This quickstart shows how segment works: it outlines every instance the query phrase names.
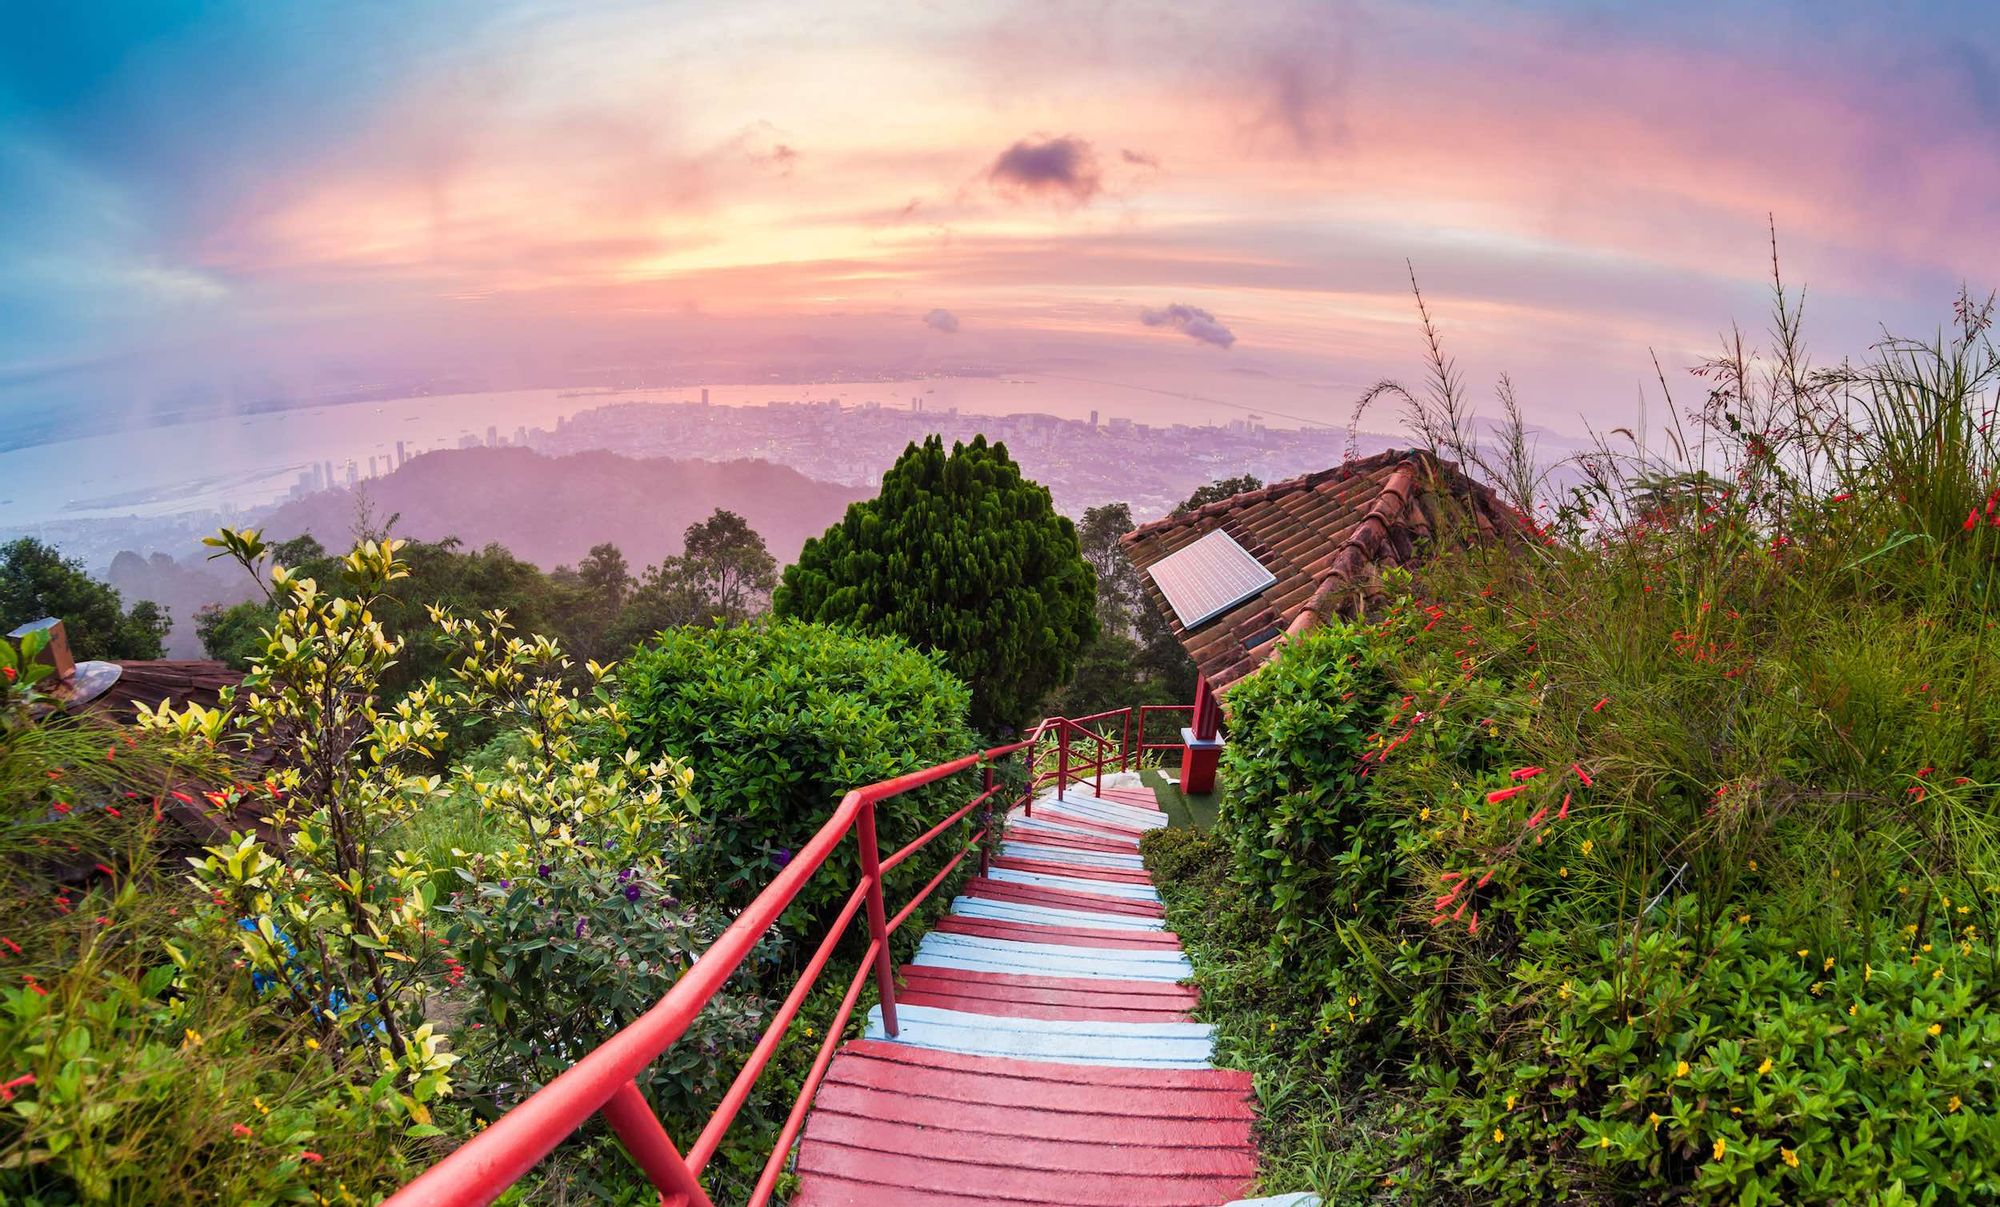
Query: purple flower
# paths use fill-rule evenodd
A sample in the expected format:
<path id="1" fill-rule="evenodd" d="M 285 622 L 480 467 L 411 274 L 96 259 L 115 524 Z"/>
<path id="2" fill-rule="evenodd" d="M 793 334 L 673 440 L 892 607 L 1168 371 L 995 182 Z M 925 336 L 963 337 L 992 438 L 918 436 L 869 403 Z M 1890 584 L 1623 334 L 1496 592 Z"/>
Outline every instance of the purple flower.
<path id="1" fill-rule="evenodd" d="M 618 880 L 622 883 L 629 881 L 635 871 L 631 867 L 618 872 Z"/>
<path id="2" fill-rule="evenodd" d="M 624 896 L 628 902 L 637 902 L 641 895 L 641 890 L 638 884 L 629 884 L 624 891 Z"/>
<path id="3" fill-rule="evenodd" d="M 544 879 L 549 878 L 552 873 L 552 866 L 546 863 L 538 865 L 537 872 L 538 876 Z"/>
<path id="4" fill-rule="evenodd" d="M 777 867 L 782 868 L 788 865 L 792 857 L 792 851 L 788 848 L 779 848 L 772 856 L 772 861 Z"/>
<path id="5" fill-rule="evenodd" d="M 576 923 L 574 929 L 575 937 L 579 939 L 583 938 L 586 930 L 586 920 L 583 918 L 579 918 Z"/>
<path id="6" fill-rule="evenodd" d="M 511 889 L 511 881 L 503 879 L 499 882 L 499 886 L 503 891 Z"/>

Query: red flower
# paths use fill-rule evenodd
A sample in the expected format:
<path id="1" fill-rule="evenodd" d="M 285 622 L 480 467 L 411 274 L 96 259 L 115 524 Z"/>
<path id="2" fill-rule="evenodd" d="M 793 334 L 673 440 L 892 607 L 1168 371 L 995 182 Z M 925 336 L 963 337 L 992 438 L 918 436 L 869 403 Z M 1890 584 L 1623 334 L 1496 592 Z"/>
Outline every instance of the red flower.
<path id="1" fill-rule="evenodd" d="M 1547 814 L 1547 807 L 1545 805 L 1530 817 L 1526 824 L 1526 828 L 1531 830 L 1538 826 Z"/>
<path id="2" fill-rule="evenodd" d="M 1968 515 L 1962 526 L 1962 531 L 1970 531 L 1978 526 L 1980 519 L 1980 514 L 1977 509 L 1973 509 Z"/>
<path id="3" fill-rule="evenodd" d="M 302 1160 L 315 1164 L 320 1163 L 323 1159 L 322 1155 L 308 1149 L 307 1151 L 302 1151 L 299 1155 Z"/>
<path id="4" fill-rule="evenodd" d="M 36 1084 L 36 1076 L 32 1074 L 25 1074 L 14 1078 L 0 1085 L 0 1101 L 12 1101 L 14 1097 L 14 1090 Z"/>
<path id="5" fill-rule="evenodd" d="M 1531 779 L 1543 773 L 1545 769 L 1539 766 L 1531 766 L 1526 768 L 1518 769 L 1510 773 L 1512 779 L 1518 782 Z"/>
<path id="6" fill-rule="evenodd" d="M 1570 768 L 1585 788 L 1594 787 L 1594 780 L 1581 768 L 1579 764 L 1573 763 Z"/>
<path id="7" fill-rule="evenodd" d="M 232 1131 L 234 1135 L 240 1138 L 246 1138 L 252 1135 L 252 1129 L 241 1123 L 232 1124 Z"/>
<path id="8" fill-rule="evenodd" d="M 16 680 L 17 676 L 16 670 L 12 667 L 0 667 L 0 673 L 4 673 L 7 681 L 12 682 Z"/>
<path id="9" fill-rule="evenodd" d="M 1593 713 L 1600 712 L 1610 701 L 1608 696 L 1600 699 L 1592 708 Z"/>
<path id="10" fill-rule="evenodd" d="M 1566 792 L 1557 815 L 1557 820 L 1561 820 L 1566 818 L 1572 798 L 1570 793 Z"/>
<path id="11" fill-rule="evenodd" d="M 1517 786 L 1513 787 L 1495 790 L 1489 793 L 1486 798 L 1487 804 L 1496 804 L 1508 800 L 1524 791 L 1523 787 Z"/>

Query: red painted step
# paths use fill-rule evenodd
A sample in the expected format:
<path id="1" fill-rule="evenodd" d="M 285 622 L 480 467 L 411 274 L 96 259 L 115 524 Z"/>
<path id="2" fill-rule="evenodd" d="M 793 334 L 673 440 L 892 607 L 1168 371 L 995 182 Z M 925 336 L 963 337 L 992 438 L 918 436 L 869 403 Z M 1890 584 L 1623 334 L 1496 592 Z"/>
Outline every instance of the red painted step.
<path id="1" fill-rule="evenodd" d="M 1134 1139 L 1135 1126 L 1131 1115 L 1083 1111 L 1060 1111 L 980 1102 L 959 1104 L 949 1112 L 950 1130 L 1048 1140 L 1076 1140 L 1082 1143 L 1125 1143 Z M 815 1098 L 814 1113 L 825 1111 L 861 1119 L 880 1119 L 929 1127 L 938 1126 L 941 1115 L 938 1099 L 849 1085 L 826 1085 Z M 1248 1146 L 1252 1124 L 1249 1119 L 1147 1118 L 1143 1140 L 1148 1144 L 1178 1146 Z"/>
<path id="2" fill-rule="evenodd" d="M 806 1139 L 877 1153 L 891 1153 L 907 1157 L 951 1159 L 1059 1173 L 1092 1173 L 1143 1176 L 1250 1177 L 1255 1171 L 1255 1157 L 1243 1149 L 1232 1127 L 1211 1144 L 1163 1144 L 1150 1134 L 1138 1135 L 1128 1126 L 1122 1135 L 1091 1140 L 1076 1134 L 1047 1138 L 975 1131 L 955 1126 L 956 1112 L 924 1125 L 816 1110 L 806 1129 Z"/>
<path id="3" fill-rule="evenodd" d="M 1074 1207 L 1134 1207 L 1138 1202 L 1151 1207 L 1211 1207 L 1241 1197 L 1251 1178 L 1231 1175 L 1145 1175 L 1141 1173 L 1085 1173 L 1063 1169 L 1035 1169 L 986 1161 L 955 1161 L 946 1157 L 921 1157 L 856 1149 L 823 1141 L 809 1141 L 798 1146 L 798 1174 L 809 1185 L 823 1176 L 923 1194 L 922 1203 L 936 1203 L 938 1196 L 975 1190 L 1003 1203 L 1069 1203 Z M 797 1195 L 799 1203 L 831 1203 L 839 1200 Z M 874 1206 L 887 1200 L 878 1194 L 854 1201 Z"/>
<path id="4" fill-rule="evenodd" d="M 1042 819 L 1065 825 L 1084 828 L 1114 836 L 1137 839 L 1147 832 L 1145 827 L 1119 824 L 1065 812 L 1058 809 L 1046 809 L 1042 812 L 1032 815 L 1030 819 Z"/>
<path id="5" fill-rule="evenodd" d="M 922 990 L 971 997 L 988 996 L 1054 1005 L 1079 1005 L 1099 1002 L 1115 1007 L 1191 1010 L 1199 998 L 1194 987 L 1165 982 L 1040 976 L 932 966 L 904 965 L 899 973 L 903 983 Z"/>
<path id="6" fill-rule="evenodd" d="M 1245 1114 L 1253 1080 L 1248 1072 L 1215 1068 L 1187 1069 L 1086 1065 L 967 1055 L 887 1041 L 854 1039 L 842 1047 L 841 1055 L 851 1067 L 894 1068 L 895 1075 L 927 1086 L 967 1078 L 981 1078 L 1027 1087 L 1122 1087 L 1218 1093 L 1235 1101 Z"/>
<path id="7" fill-rule="evenodd" d="M 1151 788 L 1109 788 L 1096 794 L 1103 799 L 1128 806 L 1158 811 L 1159 806 L 1157 794 Z"/>
<path id="8" fill-rule="evenodd" d="M 1159 903 L 1085 892 L 994 880 L 980 876 L 968 882 L 963 895 L 1059 908 L 1114 913 L 1133 917 L 1159 919 L 1164 917 L 1164 907 Z"/>
<path id="9" fill-rule="evenodd" d="M 1011 856 L 996 856 L 991 859 L 991 866 L 1046 875 L 1052 875 L 1109 882 L 1150 886 L 1150 877 L 1141 869 L 1122 869 L 1080 865 Z"/>
<path id="10" fill-rule="evenodd" d="M 1100 853 L 1129 855 L 1138 853 L 1137 842 L 1120 840 L 1106 836 L 1101 838 L 1032 829 L 1018 825 L 1008 827 L 1007 836 L 1010 840 Z"/>
<path id="11" fill-rule="evenodd" d="M 1069 946 L 1179 951 L 1180 947 L 1177 937 L 1172 932 L 1054 926 L 993 919 L 950 915 L 939 920 L 934 929 L 941 932 L 964 934 L 1023 942 L 1037 942 Z"/>

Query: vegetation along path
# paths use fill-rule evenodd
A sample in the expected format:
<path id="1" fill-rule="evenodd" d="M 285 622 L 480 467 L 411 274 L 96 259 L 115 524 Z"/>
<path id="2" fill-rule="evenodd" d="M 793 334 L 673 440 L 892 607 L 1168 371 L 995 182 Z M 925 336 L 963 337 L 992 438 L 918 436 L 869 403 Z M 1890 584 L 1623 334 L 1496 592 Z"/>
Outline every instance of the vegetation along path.
<path id="1" fill-rule="evenodd" d="M 840 1050 L 820 1090 L 798 1154 L 800 1207 L 1009 1204 L 1016 1205 L 1152 1204 L 1161 1207 L 1213 1207 L 1245 1192 L 1255 1172 L 1249 1075 L 1213 1067 L 1211 1028 L 1191 1020 L 1196 991 L 1180 983 L 1192 973 L 1138 853 L 1138 836 L 1167 822 L 1150 790 L 1131 774 L 1106 777 L 1100 792 L 1073 785 L 1059 797 L 1052 790 L 1010 817 L 1000 849 L 899 973 L 898 1036 L 889 1039 L 877 1006 L 865 1036 Z"/>

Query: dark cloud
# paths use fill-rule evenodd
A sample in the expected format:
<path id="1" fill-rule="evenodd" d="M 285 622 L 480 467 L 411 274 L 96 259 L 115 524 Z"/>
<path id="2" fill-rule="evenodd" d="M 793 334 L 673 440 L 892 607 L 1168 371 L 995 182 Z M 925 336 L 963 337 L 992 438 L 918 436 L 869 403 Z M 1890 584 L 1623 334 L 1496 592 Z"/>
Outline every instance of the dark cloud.
<path id="1" fill-rule="evenodd" d="M 1193 339 L 1224 348 L 1232 346 L 1236 339 L 1235 335 L 1211 313 L 1203 309 L 1179 303 L 1174 303 L 1162 308 L 1141 310 L 1140 319 L 1146 326 L 1172 328 Z"/>
<path id="2" fill-rule="evenodd" d="M 1160 161 L 1154 156 L 1146 153 L 1129 149 L 1121 149 L 1121 157 L 1127 164 L 1157 170 L 1161 167 Z"/>
<path id="3" fill-rule="evenodd" d="M 934 308 L 923 316 L 923 322 L 932 329 L 944 333 L 956 333 L 960 325 L 958 318 L 950 311 L 940 308 Z"/>
<path id="4" fill-rule="evenodd" d="M 1349 84 L 1353 59 L 1351 16 L 1337 7 L 1312 10 L 1273 38 L 1254 56 L 1253 89 L 1257 123 L 1275 132 L 1291 151 L 1310 158 L 1346 145 L 1349 139 L 1347 116 Z"/>
<path id="5" fill-rule="evenodd" d="M 1070 135 L 1039 141 L 1024 138 L 1006 149 L 994 162 L 988 172 L 988 182 L 1009 193 L 1052 197 L 1080 204 L 1089 202 L 1103 187 L 1095 152 L 1088 142 Z"/>

